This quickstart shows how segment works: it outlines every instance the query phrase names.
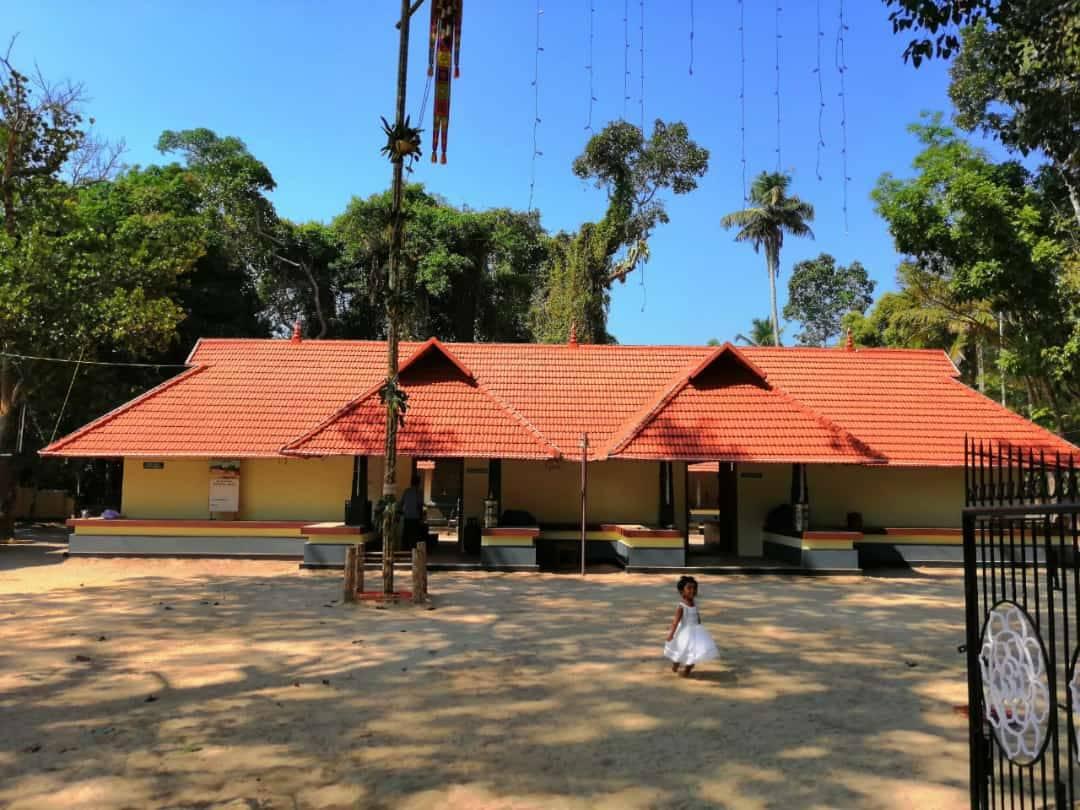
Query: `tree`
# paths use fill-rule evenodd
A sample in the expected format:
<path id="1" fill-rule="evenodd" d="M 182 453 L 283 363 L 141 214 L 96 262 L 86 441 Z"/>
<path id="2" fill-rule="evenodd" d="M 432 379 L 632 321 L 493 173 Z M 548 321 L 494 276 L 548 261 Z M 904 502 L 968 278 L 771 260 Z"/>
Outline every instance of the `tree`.
<path id="1" fill-rule="evenodd" d="M 270 334 L 259 292 L 260 280 L 282 262 L 278 217 L 267 195 L 276 187 L 268 168 L 251 154 L 242 140 L 230 136 L 220 137 L 209 129 L 198 129 L 162 132 L 156 148 L 166 155 L 176 153 L 183 157 L 184 173 L 198 193 L 193 209 L 204 221 L 205 249 L 195 268 L 181 283 L 178 302 L 187 315 L 175 340 L 162 360 L 179 361 L 199 337 L 264 337 Z"/>
<path id="2" fill-rule="evenodd" d="M 764 318 L 753 318 L 749 335 L 736 334 L 735 341 L 746 345 L 755 347 L 779 345 L 783 332 L 782 326 L 778 335 L 774 332 L 772 323 L 769 317 Z"/>
<path id="3" fill-rule="evenodd" d="M 970 324 L 972 340 L 986 339 L 998 313 L 1004 322 L 998 361 L 1001 371 L 1022 382 L 1035 408 L 1045 410 L 1053 427 L 1062 433 L 1078 418 L 1076 404 L 1080 399 L 1080 356 L 1071 343 L 1080 330 L 1076 317 L 1077 295 L 1068 282 L 1068 270 L 1077 255 L 1075 242 L 1060 213 L 1065 202 L 1061 185 L 1043 173 L 1034 176 L 1016 162 L 994 163 L 984 153 L 964 141 L 934 116 L 912 128 L 925 147 L 915 160 L 916 175 L 904 181 L 885 174 L 872 194 L 900 252 L 906 256 L 908 284 L 917 291 L 912 301 L 929 301 Z"/>
<path id="4" fill-rule="evenodd" d="M 957 56 L 951 70 L 950 95 L 957 109 L 957 124 L 969 130 L 980 129 L 999 138 L 1008 147 L 1026 154 L 1042 149 L 1066 182 L 1075 221 L 1080 224 L 1080 84 L 1080 17 L 1075 2 L 1045 0 L 886 0 L 886 5 L 898 7 L 890 15 L 895 33 L 909 30 L 918 34 L 910 40 L 903 55 L 918 67 L 925 58 Z"/>
<path id="5" fill-rule="evenodd" d="M 537 214 L 500 209 L 481 211 L 456 209 L 417 185 L 408 185 L 403 193 L 403 210 L 410 223 L 401 248 L 400 267 L 404 286 L 401 298 L 401 328 L 405 338 L 422 339 L 433 336 L 454 341 L 494 340 L 510 342 L 529 340 L 528 315 L 534 292 L 540 283 L 541 269 L 547 257 L 547 241 Z M 384 325 L 370 313 L 385 292 L 391 198 L 388 192 L 361 199 L 355 197 L 331 227 L 342 252 L 335 265 L 333 284 L 339 295 L 342 337 L 380 337 Z"/>
<path id="6" fill-rule="evenodd" d="M 802 326 L 798 339 L 801 345 L 824 346 L 841 333 L 841 320 L 850 310 L 864 313 L 871 303 L 875 283 L 869 279 L 866 271 L 857 260 L 846 266 L 838 265 L 831 255 L 822 252 L 816 259 L 803 261 L 796 264 L 789 282 L 789 297 L 783 312 L 785 318 L 799 321 Z"/>
<path id="7" fill-rule="evenodd" d="M 611 342 L 606 325 L 611 286 L 617 281 L 624 284 L 628 275 L 649 258 L 648 241 L 656 226 L 670 221 L 660 192 L 668 190 L 679 196 L 693 191 L 708 168 L 709 152 L 690 139 L 685 124 L 656 121 L 647 141 L 639 128 L 625 121 L 611 123 L 589 140 L 583 153 L 573 161 L 574 174 L 608 191 L 608 208 L 601 222 L 583 224 L 575 234 L 560 233 L 553 237 L 548 246 L 550 256 L 541 291 L 535 299 L 531 320 L 533 334 L 543 342 L 565 342 L 573 324 L 582 343 Z"/>
<path id="8" fill-rule="evenodd" d="M 785 234 L 800 237 L 813 235 L 808 223 L 814 220 L 813 206 L 795 196 L 788 196 L 787 191 L 791 178 L 788 174 L 763 172 L 753 180 L 750 195 L 751 207 L 724 216 L 720 222 L 725 229 L 739 228 L 735 238 L 739 242 L 750 242 L 757 253 L 764 246 L 770 290 L 770 314 L 775 345 L 779 346 L 779 317 L 777 305 L 776 284 L 780 268 L 779 258 Z"/>

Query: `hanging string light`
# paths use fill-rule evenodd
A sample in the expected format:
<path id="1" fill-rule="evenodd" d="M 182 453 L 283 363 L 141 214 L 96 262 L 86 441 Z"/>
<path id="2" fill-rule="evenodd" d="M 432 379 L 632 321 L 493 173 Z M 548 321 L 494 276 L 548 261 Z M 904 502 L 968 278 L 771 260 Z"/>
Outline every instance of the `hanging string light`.
<path id="1" fill-rule="evenodd" d="M 825 107 L 823 88 L 823 81 L 821 59 L 821 55 L 824 32 L 821 20 L 821 0 L 816 0 L 816 22 L 817 26 L 816 43 L 816 66 L 814 70 L 817 76 L 817 81 L 819 96 L 818 131 L 818 138 L 816 148 L 816 175 L 819 182 L 823 179 L 821 171 L 821 160 L 822 150 L 825 146 L 823 135 L 823 119 Z"/>
<path id="2" fill-rule="evenodd" d="M 848 29 L 845 19 L 844 4 L 843 0 L 839 0 L 839 24 L 837 32 L 835 60 L 839 76 L 840 88 L 839 95 L 841 111 L 841 149 L 842 171 L 842 206 L 845 234 L 848 229 L 848 181 L 847 146 L 846 111 L 846 95 L 845 76 L 847 69 L 845 51 L 845 33 Z"/>
<path id="3" fill-rule="evenodd" d="M 588 74 L 588 115 L 585 130 L 592 132 L 592 125 L 593 105 L 596 100 L 595 94 L 593 61 L 594 43 L 594 30 L 595 0 L 588 0 L 588 41 L 586 70 Z"/>
<path id="4" fill-rule="evenodd" d="M 623 19 L 624 27 L 624 57 L 622 118 L 626 121 L 627 115 L 627 105 L 631 98 L 629 87 L 631 73 L 629 65 L 631 42 L 630 44 L 629 25 L 629 0 L 624 0 L 624 15 Z"/>
<path id="5" fill-rule="evenodd" d="M 694 0 L 690 0 L 690 25 L 689 48 L 690 52 L 689 71 L 689 75 L 693 77 L 694 59 L 694 37 L 695 23 Z"/>
<path id="6" fill-rule="evenodd" d="M 536 178 L 536 164 L 537 158 L 543 155 L 539 148 L 538 135 L 538 128 L 541 122 L 539 100 L 539 75 L 540 59 L 543 48 L 541 44 L 541 19 L 544 12 L 541 6 L 541 0 L 536 1 L 536 24 L 534 70 L 532 85 L 534 92 L 533 146 L 531 161 L 528 210 L 532 212 Z"/>
<path id="7" fill-rule="evenodd" d="M 740 146 L 742 181 L 742 194 L 744 202 L 748 201 L 747 185 L 746 136 L 746 109 L 745 104 L 746 82 L 745 19 L 745 11 L 744 0 L 737 0 L 739 15 L 738 31 L 739 35 L 740 61 L 740 90 L 739 94 L 740 112 Z"/>
<path id="8" fill-rule="evenodd" d="M 774 92 L 776 107 L 776 171 L 781 173 L 782 167 L 781 138 L 781 98 L 780 93 L 781 75 L 780 60 L 781 28 L 780 17 L 782 9 L 778 0 L 775 4 L 775 88 Z"/>
<path id="9" fill-rule="evenodd" d="M 645 133 L 645 0 L 640 0 L 640 110 L 640 123 L 643 136 Z"/>

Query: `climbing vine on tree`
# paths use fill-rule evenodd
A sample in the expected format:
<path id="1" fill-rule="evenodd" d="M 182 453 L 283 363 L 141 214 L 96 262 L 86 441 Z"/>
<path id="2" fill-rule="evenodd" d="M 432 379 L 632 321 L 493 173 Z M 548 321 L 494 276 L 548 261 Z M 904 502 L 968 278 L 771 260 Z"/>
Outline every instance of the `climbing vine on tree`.
<path id="1" fill-rule="evenodd" d="M 573 174 L 607 191 L 608 207 L 602 220 L 583 224 L 576 233 L 562 232 L 551 238 L 549 263 L 530 318 L 534 337 L 541 342 L 564 342 L 574 323 L 580 342 L 605 343 L 613 340 L 605 328 L 611 288 L 616 281 L 624 283 L 628 275 L 648 259 L 648 241 L 655 227 L 669 221 L 662 193 L 666 191 L 679 195 L 693 191 L 708 168 L 709 152 L 690 139 L 686 125 L 680 122 L 666 123 L 657 119 L 651 136 L 646 140 L 641 129 L 625 121 L 611 123 L 589 140 L 583 153 L 573 161 Z"/>

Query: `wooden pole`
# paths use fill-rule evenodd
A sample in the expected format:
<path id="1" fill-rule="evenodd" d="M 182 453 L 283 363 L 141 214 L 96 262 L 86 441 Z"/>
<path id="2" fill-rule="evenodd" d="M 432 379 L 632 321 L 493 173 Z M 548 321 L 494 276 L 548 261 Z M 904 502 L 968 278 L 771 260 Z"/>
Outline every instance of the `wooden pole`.
<path id="1" fill-rule="evenodd" d="M 399 308 L 400 260 L 403 225 L 402 218 L 403 196 L 403 155 L 394 155 L 393 160 L 391 231 L 387 291 L 387 385 L 397 386 L 400 316 Z M 388 399 L 385 432 L 383 497 L 384 501 L 382 573 L 383 593 L 387 597 L 393 593 L 394 584 L 393 557 L 397 536 L 396 473 L 398 416 L 395 403 Z M 396 101 L 395 125 L 398 129 L 404 125 L 406 102 L 408 53 L 411 15 L 420 7 L 422 0 L 410 5 L 410 0 L 402 0 L 401 8 Z"/>
<path id="2" fill-rule="evenodd" d="M 581 575 L 585 577 L 586 569 L 586 544 L 587 522 L 587 470 L 588 434 L 583 432 L 581 442 L 582 453 L 581 458 Z"/>
<path id="3" fill-rule="evenodd" d="M 364 576 L 366 557 L 366 541 L 361 541 L 357 547 L 356 576 L 356 589 L 358 593 L 363 593 L 364 589 Z"/>
<path id="4" fill-rule="evenodd" d="M 348 546 L 346 550 L 344 573 L 344 588 L 343 601 L 347 603 L 352 603 L 356 601 L 357 587 L 356 588 L 357 552 L 357 546 Z"/>
<path id="5" fill-rule="evenodd" d="M 412 552 L 412 580 L 413 600 L 414 604 L 421 604 L 425 602 L 427 597 L 426 590 L 427 559 L 426 542 L 422 541 L 417 543 Z"/>

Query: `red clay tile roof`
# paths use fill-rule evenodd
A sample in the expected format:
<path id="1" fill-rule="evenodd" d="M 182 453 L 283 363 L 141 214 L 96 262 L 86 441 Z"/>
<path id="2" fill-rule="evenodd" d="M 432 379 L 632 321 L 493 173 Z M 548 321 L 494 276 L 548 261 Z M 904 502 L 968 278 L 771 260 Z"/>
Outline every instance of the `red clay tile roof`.
<path id="1" fill-rule="evenodd" d="M 559 450 L 544 439 L 522 416 L 476 382 L 465 366 L 440 344 L 423 344 L 399 369 L 399 383 L 408 395 L 405 424 L 398 432 L 397 446 L 400 453 L 408 456 L 527 459 L 559 457 Z M 282 453 L 301 456 L 350 455 L 381 455 L 384 448 L 386 410 L 376 388 L 347 405 L 316 428 L 285 447 Z"/>
<path id="2" fill-rule="evenodd" d="M 402 344 L 403 381 L 412 398 L 406 424 L 417 443 L 401 452 L 427 456 L 484 454 L 542 459 L 554 451 L 576 458 L 581 434 L 588 431 L 592 458 L 605 458 L 610 452 L 696 461 L 712 456 L 721 460 L 870 462 L 912 466 L 962 466 L 964 434 L 1050 451 L 1077 452 L 1076 448 L 961 384 L 948 358 L 939 351 L 776 348 L 713 349 L 709 347 L 494 344 L 445 344 Z M 300 452 L 382 454 L 382 417 L 375 392 L 385 373 L 385 343 L 369 341 L 220 340 L 200 340 L 188 359 L 195 367 L 45 449 L 44 454 L 70 456 L 279 456 L 288 444 Z M 721 353 L 744 362 L 748 379 L 686 381 L 699 366 L 705 378 Z M 446 379 L 424 380 L 434 358 Z M 407 365 L 420 348 L 424 354 L 410 375 Z"/>
<path id="3" fill-rule="evenodd" d="M 633 459 L 675 458 L 692 461 L 721 458 L 727 461 L 846 463 L 882 464 L 887 461 L 838 425 L 806 408 L 767 383 L 763 372 L 750 362 L 737 349 L 728 344 L 720 348 L 657 401 L 656 405 L 624 434 L 613 439 L 608 451 L 610 457 Z"/>

